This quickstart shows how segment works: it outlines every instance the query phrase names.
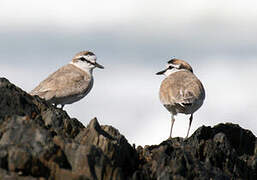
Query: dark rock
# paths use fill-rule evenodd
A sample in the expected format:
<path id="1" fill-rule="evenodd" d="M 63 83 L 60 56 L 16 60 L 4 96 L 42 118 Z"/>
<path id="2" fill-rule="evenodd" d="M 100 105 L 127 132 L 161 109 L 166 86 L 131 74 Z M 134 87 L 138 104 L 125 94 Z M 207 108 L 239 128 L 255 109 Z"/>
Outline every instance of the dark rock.
<path id="1" fill-rule="evenodd" d="M 131 174 L 136 170 L 137 164 L 137 154 L 135 153 L 135 149 L 130 146 L 132 145 L 129 144 L 124 136 L 120 134 L 118 130 L 110 126 L 100 126 L 97 120 L 93 119 L 88 126 L 88 127 L 81 131 L 75 139 L 75 140 L 81 144 L 87 145 L 90 144 L 99 147 L 101 150 L 108 158 L 111 162 L 112 165 L 120 167 L 123 171 L 123 175 L 127 176 Z"/>
<path id="2" fill-rule="evenodd" d="M 224 124 L 220 124 L 212 128 L 203 126 L 198 129 L 191 137 L 185 140 L 181 138 L 175 138 L 164 141 L 158 145 L 147 146 L 143 147 L 139 146 L 136 149 L 130 145 L 124 136 L 120 134 L 118 130 L 111 126 L 101 126 L 95 117 L 85 128 L 76 118 L 70 118 L 65 111 L 54 107 L 38 97 L 33 97 L 21 90 L 4 78 L 0 78 L 0 179 L 35 180 L 57 179 L 64 180 L 76 179 L 83 180 L 93 179 L 112 180 L 147 180 L 190 179 L 257 179 L 257 141 L 255 136 L 248 130 L 243 129 L 239 126 L 231 123 Z"/>
<path id="3" fill-rule="evenodd" d="M 250 131 L 242 129 L 237 125 L 228 123 L 226 124 L 219 124 L 213 128 L 204 126 L 200 128 L 189 138 L 185 140 L 179 138 L 175 138 L 162 142 L 160 145 L 148 146 L 144 148 L 140 147 L 137 148 L 140 160 L 139 171 L 135 176 L 139 177 L 133 179 L 213 179 L 257 179 L 257 173 L 256 164 L 257 158 L 256 147 L 257 145 L 255 136 Z"/>
<path id="4" fill-rule="evenodd" d="M 127 177 L 131 177 L 138 164 L 136 149 L 132 148 L 125 138 L 115 128 L 108 126 L 100 126 L 96 119 L 93 119 L 86 129 L 77 119 L 69 117 L 66 112 L 54 107 L 38 97 L 33 97 L 15 86 L 5 79 L 1 77 L 0 82 L 0 174 L 0 178 L 7 179 L 62 179 L 127 179 Z"/>

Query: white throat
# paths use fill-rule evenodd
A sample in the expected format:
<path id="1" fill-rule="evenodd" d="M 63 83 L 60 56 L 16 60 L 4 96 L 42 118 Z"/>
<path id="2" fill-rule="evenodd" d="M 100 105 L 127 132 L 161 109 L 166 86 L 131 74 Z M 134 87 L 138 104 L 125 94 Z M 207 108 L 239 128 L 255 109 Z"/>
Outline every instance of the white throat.
<path id="1" fill-rule="evenodd" d="M 75 62 L 75 63 L 71 61 L 70 64 L 71 64 L 88 73 L 91 75 L 92 75 L 93 69 L 94 68 L 90 67 L 89 66 L 87 63 L 79 61 Z"/>
<path id="2" fill-rule="evenodd" d="M 183 69 L 171 68 L 173 69 L 169 69 L 163 74 L 167 77 L 172 74 L 179 71 L 186 71 Z"/>

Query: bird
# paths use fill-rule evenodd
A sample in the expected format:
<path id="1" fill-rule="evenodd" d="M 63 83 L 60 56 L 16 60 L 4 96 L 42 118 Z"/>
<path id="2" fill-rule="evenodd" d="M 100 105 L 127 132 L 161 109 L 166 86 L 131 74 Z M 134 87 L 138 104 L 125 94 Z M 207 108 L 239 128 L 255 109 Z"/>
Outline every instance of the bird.
<path id="1" fill-rule="evenodd" d="M 205 91 L 203 86 L 200 80 L 196 76 L 193 72 L 192 67 L 185 61 L 177 58 L 173 58 L 168 61 L 165 69 L 161 71 L 156 73 L 156 75 L 165 75 L 166 77 L 162 82 L 160 86 L 159 93 L 159 97 L 161 102 L 164 106 L 171 114 L 171 126 L 169 139 L 172 137 L 172 131 L 175 120 L 175 116 L 179 113 L 190 115 L 189 122 L 189 126 L 187 132 L 186 138 L 188 138 L 189 133 L 191 125 L 193 119 L 193 115 L 202 105 L 204 101 L 205 97 Z"/>
<path id="2" fill-rule="evenodd" d="M 97 68 L 104 69 L 104 67 L 96 62 L 97 58 L 93 52 L 87 51 L 82 51 L 77 53 L 69 63 L 63 66 L 53 73 L 51 74 L 30 92 L 30 95 L 36 95 L 57 107 L 57 105 L 61 105 L 61 110 L 67 104 L 71 104 L 78 101 L 84 97 L 89 93 L 93 86 L 94 79 L 93 78 L 93 69 L 97 67 Z"/>

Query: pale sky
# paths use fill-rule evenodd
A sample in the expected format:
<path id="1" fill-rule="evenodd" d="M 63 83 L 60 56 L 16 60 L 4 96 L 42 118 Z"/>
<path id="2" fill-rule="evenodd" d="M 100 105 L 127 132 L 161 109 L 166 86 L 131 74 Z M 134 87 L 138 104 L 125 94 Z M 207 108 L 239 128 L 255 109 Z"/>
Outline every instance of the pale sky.
<path id="1" fill-rule="evenodd" d="M 117 23 L 124 23 L 124 21 L 136 21 L 140 22 L 145 21 L 166 22 L 167 23 L 171 21 L 178 23 L 185 20 L 192 21 L 199 19 L 204 19 L 207 17 L 219 17 L 222 19 L 231 21 L 231 19 L 235 19 L 235 21 L 249 21 L 254 20 L 257 16 L 256 9 L 257 3 L 253 0 L 248 0 L 244 1 L 240 0 L 218 0 L 214 1 L 206 0 L 197 0 L 193 1 L 187 0 L 162 0 L 158 2 L 151 0 L 146 1 L 126 0 L 121 1 L 115 0 L 104 1 L 98 0 L 91 1 L 87 0 L 78 0 L 71 2 L 68 0 L 57 0 L 53 1 L 49 0 L 40 1 L 26 0 L 21 1 L 13 0 L 1 0 L 0 4 L 1 10 L 1 14 L 0 19 L 2 23 L 8 26 L 18 26 L 50 24 L 54 26 L 58 25 L 72 28 L 76 28 L 73 26 L 79 26 L 81 27 L 90 25 L 99 26 Z"/>
<path id="2" fill-rule="evenodd" d="M 257 135 L 257 130 L 255 113 L 257 106 L 256 80 L 257 74 L 257 38 L 256 34 L 257 30 L 257 1 L 208 1 L 204 0 L 190 1 L 117 1 L 86 1 L 78 0 L 73 2 L 64 0 L 60 1 L 0 0 L 0 74 L 28 92 L 32 89 L 49 74 L 53 72 L 70 61 L 74 54 L 82 50 L 92 50 L 98 57 L 98 62 L 105 65 L 106 69 L 102 70 L 96 69 L 94 73 L 95 84 L 89 95 L 80 101 L 64 108 L 71 117 L 77 117 L 85 126 L 95 115 L 101 124 L 111 125 L 119 129 L 131 143 L 136 143 L 136 145 L 157 144 L 168 138 L 170 127 L 170 116 L 168 112 L 161 104 L 158 98 L 158 92 L 160 84 L 164 77 L 155 76 L 156 72 L 164 68 L 166 62 L 173 56 L 186 60 L 192 65 L 195 73 L 205 86 L 206 92 L 206 99 L 203 106 L 195 114 L 191 129 L 191 135 L 200 125 L 212 126 L 222 122 L 229 122 L 236 123 Z M 178 115 L 174 125 L 174 136 L 185 137 L 188 124 L 188 116 Z"/>

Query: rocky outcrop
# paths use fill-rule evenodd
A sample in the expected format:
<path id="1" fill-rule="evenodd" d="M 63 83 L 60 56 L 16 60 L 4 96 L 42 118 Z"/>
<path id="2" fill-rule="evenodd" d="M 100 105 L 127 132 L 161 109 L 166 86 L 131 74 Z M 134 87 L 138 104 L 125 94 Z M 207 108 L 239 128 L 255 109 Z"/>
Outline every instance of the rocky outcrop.
<path id="1" fill-rule="evenodd" d="M 9 82 L 7 79 L 1 78 L 0 81 L 0 180 L 11 179 L 22 179 L 26 180 L 35 179 L 55 179 L 66 180 L 99 179 L 106 180 L 117 179 L 126 180 L 183 179 L 257 179 L 257 141 L 255 136 L 248 130 L 243 129 L 239 126 L 234 124 L 220 124 L 212 128 L 203 126 L 198 129 L 191 137 L 185 140 L 181 138 L 175 138 L 167 140 L 158 145 L 147 146 L 143 147 L 140 146 L 136 149 L 130 145 L 124 136 L 119 133 L 119 131 L 111 126 L 104 126 L 99 124 L 95 117 L 85 128 L 77 119 L 69 117 L 65 111 L 54 107 L 38 97 L 33 97 L 28 94 Z"/>
<path id="2" fill-rule="evenodd" d="M 58 179 L 62 180 L 79 179 L 124 179 L 131 176 L 137 167 L 138 160 L 136 151 L 116 129 L 110 126 L 100 126 L 96 119 L 91 120 L 88 126 L 84 127 L 77 119 L 69 117 L 66 112 L 54 107 L 37 97 L 32 97 L 25 92 L 18 88 L 7 80 L 2 78 L 0 81 L 0 179 Z"/>
<path id="3" fill-rule="evenodd" d="M 256 137 L 249 131 L 243 129 L 237 125 L 231 124 L 219 124 L 213 128 L 204 126 L 200 128 L 189 138 L 185 140 L 181 138 L 175 138 L 162 142 L 160 145 L 148 146 L 144 148 L 138 147 L 138 154 L 139 152 L 141 162 L 137 174 L 142 179 L 220 179 L 251 179 L 253 180 L 257 178 L 257 148 Z"/>

